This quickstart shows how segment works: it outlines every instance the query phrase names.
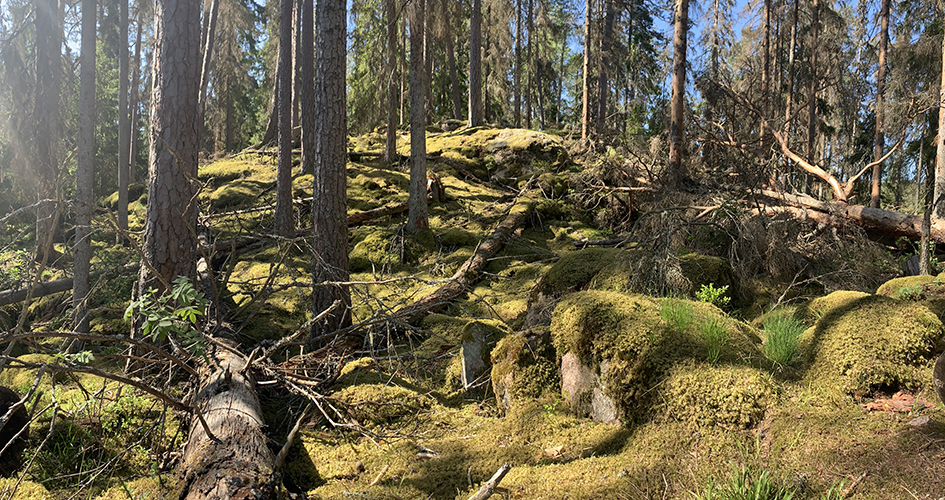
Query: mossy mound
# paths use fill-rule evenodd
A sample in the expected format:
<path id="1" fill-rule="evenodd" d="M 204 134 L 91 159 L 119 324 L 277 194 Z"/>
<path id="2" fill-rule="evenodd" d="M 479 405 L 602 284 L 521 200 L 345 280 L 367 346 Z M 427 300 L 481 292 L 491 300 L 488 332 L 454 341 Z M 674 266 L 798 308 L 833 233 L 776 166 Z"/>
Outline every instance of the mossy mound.
<path id="1" fill-rule="evenodd" d="M 876 294 L 896 298 L 906 298 L 914 291 L 920 291 L 923 285 L 934 282 L 937 278 L 929 275 L 920 275 L 916 276 L 910 276 L 895 278 L 884 283 L 877 289 Z"/>
<path id="2" fill-rule="evenodd" d="M 255 180 L 243 179 L 224 184 L 213 191 L 206 197 L 212 208 L 219 209 L 233 209 L 250 207 L 255 205 L 258 201 L 260 195 L 266 187 L 263 183 Z"/>
<path id="3" fill-rule="evenodd" d="M 699 426 L 747 429 L 756 426 L 764 416 L 765 412 L 775 401 L 775 386 L 769 375 L 757 369 L 746 366 L 724 365 L 715 366 L 699 363 L 689 362 L 675 366 L 667 378 L 662 390 L 666 404 L 666 412 L 675 419 L 686 421 Z"/>
<path id="4" fill-rule="evenodd" d="M 692 293 L 698 292 L 702 286 L 713 285 L 717 288 L 728 287 L 723 295 L 728 297 L 734 302 L 738 301 L 740 296 L 739 283 L 730 264 L 726 261 L 718 257 L 704 255 L 696 253 L 688 253 L 679 256 L 679 263 L 683 274 L 692 284 Z"/>
<path id="5" fill-rule="evenodd" d="M 513 182 L 523 176 L 542 171 L 556 171 L 570 160 L 561 138 L 541 132 L 521 129 L 504 129 L 500 130 L 479 127 L 440 134 L 427 134 L 427 151 L 430 156 L 441 156 L 451 162 L 460 165 L 481 179 L 490 178 L 507 182 Z M 401 154 L 408 154 L 408 140 L 400 150 Z"/>
<path id="6" fill-rule="evenodd" d="M 449 228 L 439 235 L 440 244 L 445 247 L 452 247 L 473 246 L 479 241 L 479 237 L 473 233 L 462 229 L 454 228 Z"/>
<path id="7" fill-rule="evenodd" d="M 112 487 L 97 497 L 94 500 L 126 500 L 130 498 L 146 500 L 174 497 L 178 486 L 175 478 L 171 476 L 159 476 L 155 477 L 145 477 L 126 482 L 122 481 L 122 484 Z"/>
<path id="8" fill-rule="evenodd" d="M 55 497 L 41 484 L 27 480 L 20 482 L 18 477 L 0 478 L 0 498 L 14 498 L 18 500 L 48 500 Z"/>
<path id="9" fill-rule="evenodd" d="M 836 311 L 841 311 L 855 304 L 870 295 L 864 292 L 843 290 L 830 293 L 826 296 L 817 298 L 809 302 L 801 313 L 802 317 L 811 324 L 821 318 Z"/>
<path id="10" fill-rule="evenodd" d="M 388 269 L 397 264 L 398 256 L 392 249 L 393 232 L 388 231 L 376 230 L 369 233 L 360 241 L 355 244 L 349 255 L 349 268 L 351 272 L 370 271 L 374 269 Z"/>
<path id="11" fill-rule="evenodd" d="M 601 372 L 601 364 L 606 361 L 609 365 L 602 377 L 605 392 L 616 404 L 619 417 L 625 421 L 637 420 L 650 414 L 649 409 L 659 397 L 654 390 L 676 364 L 688 360 L 711 361 L 721 363 L 747 364 L 761 359 L 758 351 L 759 339 L 750 326 L 734 321 L 715 307 L 707 304 L 667 298 L 681 305 L 690 319 L 685 322 L 674 322 L 663 318 L 669 316 L 662 311 L 666 306 L 644 296 L 600 291 L 585 291 L 566 296 L 555 308 L 551 325 L 552 338 L 559 357 L 572 352 L 591 370 Z M 706 324 L 719 337 L 714 341 L 705 335 Z"/>
<path id="12" fill-rule="evenodd" d="M 928 383 L 928 370 L 941 348 L 942 338 L 942 323 L 937 316 L 922 304 L 897 300 L 882 296 L 863 295 L 858 297 L 848 294 L 845 300 L 836 299 L 834 307 L 827 310 L 801 337 L 801 349 L 807 353 L 811 365 L 809 376 L 821 383 L 828 384 L 847 394 L 864 395 L 880 389 L 916 388 Z"/>
<path id="13" fill-rule="evenodd" d="M 380 365 L 369 357 L 350 362 L 343 367 L 335 386 L 338 390 L 332 396 L 346 406 L 347 412 L 361 424 L 371 428 L 395 425 L 404 420 L 415 417 L 419 412 L 428 410 L 435 402 L 434 398 L 420 392 L 418 387 L 404 380 L 389 374 L 382 373 Z"/>
<path id="14" fill-rule="evenodd" d="M 500 340 L 491 353 L 492 369 L 491 375 L 493 388 L 500 410 L 507 411 L 515 404 L 525 399 L 538 399 L 558 394 L 561 389 L 555 361 L 556 355 L 548 329 L 533 329 L 528 331 L 513 333 Z"/>
<path id="15" fill-rule="evenodd" d="M 615 248 L 599 248 L 595 247 L 567 253 L 551 266 L 542 277 L 536 287 L 535 292 L 551 296 L 558 296 L 586 288 L 588 284 L 606 268 L 613 267 L 628 261 L 632 258 L 632 252 Z M 604 273 L 603 283 L 616 282 L 620 278 L 612 272 Z"/>

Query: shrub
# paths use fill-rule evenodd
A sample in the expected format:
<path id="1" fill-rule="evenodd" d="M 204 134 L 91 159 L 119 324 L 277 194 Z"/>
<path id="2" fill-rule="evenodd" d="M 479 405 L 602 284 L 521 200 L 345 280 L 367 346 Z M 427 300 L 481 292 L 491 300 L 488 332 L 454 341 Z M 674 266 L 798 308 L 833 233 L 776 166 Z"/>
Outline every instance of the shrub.
<path id="1" fill-rule="evenodd" d="M 724 294 L 728 291 L 728 285 L 724 285 L 720 287 L 716 288 L 712 282 L 704 285 L 696 292 L 696 296 L 699 301 L 709 303 L 723 309 L 729 305 L 730 301 L 730 297 Z"/>

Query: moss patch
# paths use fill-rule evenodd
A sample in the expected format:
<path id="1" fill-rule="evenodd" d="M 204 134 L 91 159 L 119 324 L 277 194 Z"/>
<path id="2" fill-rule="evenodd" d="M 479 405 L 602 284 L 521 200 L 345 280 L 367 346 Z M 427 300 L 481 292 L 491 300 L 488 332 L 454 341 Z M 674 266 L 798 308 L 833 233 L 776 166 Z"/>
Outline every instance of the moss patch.
<path id="1" fill-rule="evenodd" d="M 699 363 L 687 362 L 678 365 L 671 370 L 666 380 L 663 391 L 667 412 L 675 418 L 701 426 L 747 429 L 756 426 L 762 419 L 766 411 L 775 401 L 775 386 L 770 376 L 759 370 L 751 367 L 727 365 L 713 366 Z"/>
<path id="2" fill-rule="evenodd" d="M 916 290 L 921 289 L 921 286 L 935 281 L 935 277 L 927 275 L 919 275 L 917 276 L 911 276 L 895 278 L 886 282 L 877 289 L 876 294 L 896 298 L 907 298 L 902 296 L 903 289 L 906 289 L 907 294 L 910 290 Z"/>

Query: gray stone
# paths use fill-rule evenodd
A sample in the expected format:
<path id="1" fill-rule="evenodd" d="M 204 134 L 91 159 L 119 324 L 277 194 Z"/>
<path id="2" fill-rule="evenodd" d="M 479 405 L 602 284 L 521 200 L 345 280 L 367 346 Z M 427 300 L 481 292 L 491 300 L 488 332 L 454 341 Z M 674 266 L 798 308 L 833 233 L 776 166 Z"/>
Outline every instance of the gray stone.
<path id="1" fill-rule="evenodd" d="M 603 374 L 605 376 L 610 363 L 606 360 L 601 363 L 601 375 L 596 374 L 592 369 L 583 364 L 575 353 L 567 353 L 562 357 L 561 368 L 561 377 L 562 393 L 574 414 L 581 416 L 587 416 L 598 422 L 614 424 L 618 422 L 616 405 L 613 399 L 606 395 L 606 388 L 602 380 Z"/>

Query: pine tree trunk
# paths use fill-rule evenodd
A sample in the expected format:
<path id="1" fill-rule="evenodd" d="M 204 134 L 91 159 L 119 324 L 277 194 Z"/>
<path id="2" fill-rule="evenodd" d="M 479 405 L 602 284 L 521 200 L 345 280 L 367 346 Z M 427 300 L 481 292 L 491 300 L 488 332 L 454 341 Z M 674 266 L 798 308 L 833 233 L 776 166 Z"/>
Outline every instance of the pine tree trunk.
<path id="1" fill-rule="evenodd" d="M 137 150 L 136 149 L 137 131 L 138 129 L 137 124 L 138 94 L 140 82 L 140 56 L 142 33 L 142 22 L 139 15 L 136 15 L 136 33 L 135 52 L 133 60 L 135 65 L 132 75 L 130 107 L 129 131 L 128 135 L 129 149 L 128 161 L 126 165 L 127 171 L 127 180 L 129 184 L 135 182 L 135 171 Z M 127 220 L 127 199 L 125 205 L 119 204 L 119 212 L 124 211 L 125 215 L 125 220 Z"/>
<path id="2" fill-rule="evenodd" d="M 200 90 L 198 108 L 198 124 L 200 132 L 204 130 L 204 120 L 207 104 L 207 96 L 212 58 L 215 41 L 215 35 L 219 9 L 219 0 L 211 0 L 208 11 L 205 14 L 205 18 L 202 48 L 202 55 L 200 79 Z M 202 147 L 202 140 L 198 140 L 198 147 Z"/>
<path id="3" fill-rule="evenodd" d="M 385 17 L 387 24 L 387 59 L 388 65 L 387 98 L 387 121 L 386 140 L 384 154 L 384 162 L 388 164 L 392 163 L 396 157 L 396 137 L 397 125 L 395 124 L 397 91 L 395 77 L 397 65 L 397 33 L 398 21 L 396 14 L 395 0 L 385 0 Z"/>
<path id="4" fill-rule="evenodd" d="M 410 103 L 411 159 L 408 220 L 406 230 L 410 234 L 415 234 L 428 228 L 426 176 L 425 100 L 426 92 L 425 88 L 423 43 L 424 35 L 424 0 L 413 0 L 410 9 Z"/>
<path id="5" fill-rule="evenodd" d="M 885 103 L 884 103 L 886 84 L 886 61 L 889 32 L 890 0 L 882 0 L 880 16 L 881 24 L 880 32 L 879 55 L 877 74 L 877 92 L 875 106 L 876 121 L 874 141 L 874 161 L 877 162 L 872 169 L 871 197 L 870 206 L 874 208 L 880 208 L 880 183 L 882 171 L 882 165 L 879 161 L 884 154 L 885 139 L 884 134 Z"/>
<path id="6" fill-rule="evenodd" d="M 670 128 L 670 144 L 667 182 L 671 185 L 675 185 L 686 176 L 683 160 L 683 145 L 685 129 L 684 118 L 684 111 L 686 79 L 687 41 L 689 0 L 676 0 L 674 35 L 674 47 Z"/>
<path id="7" fill-rule="evenodd" d="M 285 237 L 291 237 L 294 232 L 291 179 L 292 157 L 292 112 L 293 78 L 294 72 L 292 63 L 293 33 L 292 29 L 294 0 L 281 0 L 280 5 L 278 64 L 280 71 L 276 76 L 277 111 L 278 117 L 278 157 L 276 199 L 276 206 L 274 216 L 274 234 Z"/>
<path id="8" fill-rule="evenodd" d="M 462 116 L 462 102 L 456 64 L 453 41 L 449 8 L 449 0 L 442 0 L 442 9 L 444 32 L 444 36 L 446 40 L 448 62 L 451 84 L 451 92 L 453 107 L 453 119 L 460 120 Z"/>
<path id="9" fill-rule="evenodd" d="M 527 30 L 527 39 L 525 47 L 526 51 L 524 74 L 526 80 L 525 84 L 524 103 L 524 127 L 527 129 L 531 128 L 532 118 L 532 106 L 531 106 L 533 87 L 533 78 L 531 69 L 534 65 L 534 61 L 532 54 L 534 26 L 533 9 L 533 0 L 527 0 L 526 8 Z"/>
<path id="10" fill-rule="evenodd" d="M 35 131 L 32 138 L 34 147 L 33 161 L 35 166 L 35 174 L 31 179 L 34 184 L 37 201 L 56 198 L 58 189 L 56 182 L 59 170 L 56 147 L 60 133 L 59 114 L 62 32 L 62 27 L 58 0 L 37 0 L 35 12 L 36 38 L 35 48 L 36 70 L 36 81 L 34 107 L 34 119 Z M 46 261 L 53 255 L 52 240 L 58 217 L 58 212 L 54 204 L 43 204 L 36 209 L 36 220 L 35 257 L 37 261 Z"/>
<path id="11" fill-rule="evenodd" d="M 470 45 L 469 68 L 469 91 L 468 118 L 470 127 L 478 126 L 482 123 L 483 117 L 482 90 L 482 70 L 481 65 L 482 53 L 481 22 L 482 18 L 481 11 L 481 0 L 472 0 L 472 9 L 470 21 Z"/>
<path id="12" fill-rule="evenodd" d="M 596 130 L 597 134 L 603 134 L 605 130 L 605 124 L 607 108 L 608 84 L 608 70 L 610 63 L 610 56 L 611 42 L 614 20 L 614 0 L 606 0 L 604 30 L 601 42 L 601 55 L 598 68 L 599 72 L 598 79 L 598 108 L 596 120 Z"/>
<path id="13" fill-rule="evenodd" d="M 347 153 L 346 134 L 346 95 L 345 91 L 346 49 L 346 0 L 319 0 L 316 5 L 316 82 L 315 86 L 316 136 L 316 162 L 313 199 L 314 233 L 313 245 L 315 257 L 313 284 L 348 281 L 348 246 L 346 204 L 347 177 L 346 172 Z M 351 325 L 351 300 L 348 288 L 341 286 L 316 286 L 313 295 L 314 312 L 326 310 L 336 300 L 341 300 L 343 306 L 312 327 L 315 334 L 332 332 Z"/>
<path id="14" fill-rule="evenodd" d="M 945 218 L 945 203 L 941 203 L 945 197 L 945 64 L 943 64 L 941 69 L 940 98 L 939 116 L 936 157 L 933 203 L 933 215 L 938 218 Z M 945 37 L 943 37 L 942 54 L 945 61 Z"/>
<path id="15" fill-rule="evenodd" d="M 73 299 L 74 314 L 73 323 L 76 332 L 88 333 L 90 328 L 88 314 L 87 300 L 90 289 L 89 275 L 91 258 L 91 223 L 93 194 L 95 147 L 95 111 L 96 33 L 96 0 L 82 0 L 82 18 L 80 60 L 79 128 L 77 143 L 75 249 Z M 127 48 L 127 35 L 122 43 Z M 78 349 L 74 342 L 72 352 Z M 127 2 L 121 0 L 122 4 L 127 8 Z"/>
<path id="16" fill-rule="evenodd" d="M 583 66 L 582 97 L 582 141 L 587 141 L 589 137 L 590 117 L 589 111 L 590 107 L 589 100 L 590 102 L 590 76 L 589 72 L 590 64 L 590 56 L 591 34 L 590 28 L 591 18 L 591 0 L 586 0 L 584 35 Z"/>
<path id="17" fill-rule="evenodd" d="M 810 79 L 810 83 L 808 103 L 808 123 L 807 146 L 807 160 L 812 164 L 816 165 L 815 151 L 816 149 L 816 122 L 817 106 L 816 97 L 818 84 L 817 71 L 817 57 L 819 49 L 818 45 L 819 25 L 819 0 L 812 0 L 812 7 L 811 40 Z M 804 193 L 810 193 L 811 177 L 806 175 Z"/>
<path id="18" fill-rule="evenodd" d="M 149 175 L 147 206 L 144 234 L 144 257 L 168 284 L 179 276 L 193 277 L 195 273 L 195 251 L 197 243 L 194 237 L 197 209 L 192 204 L 196 189 L 198 147 L 196 142 L 198 125 L 197 120 L 199 73 L 200 25 L 192 21 L 200 16 L 199 3 L 182 0 L 156 0 L 154 4 L 155 14 L 150 130 Z M 160 291 L 163 287 L 148 277 L 146 268 L 142 267 L 138 292 L 143 295 L 152 285 Z"/>
<path id="19" fill-rule="evenodd" d="M 522 11 L 521 0 L 516 0 L 515 7 L 515 23 L 516 29 L 514 53 L 513 90 L 514 112 L 514 125 L 517 129 L 521 127 L 521 73 L 522 60 L 521 56 L 522 42 Z"/>
<path id="20" fill-rule="evenodd" d="M 314 73 L 314 0 L 300 0 L 300 46 L 299 50 L 300 62 L 300 87 L 301 163 L 303 172 L 313 172 L 315 163 L 315 113 L 314 94 L 315 90 Z"/>
<path id="21" fill-rule="evenodd" d="M 130 130 L 128 103 L 129 56 L 128 43 L 128 0 L 119 0 L 119 53 L 118 98 L 118 159 L 117 163 L 118 169 L 118 227 L 127 231 L 128 219 L 127 207 L 128 201 L 128 166 L 130 162 L 129 154 L 130 146 L 129 138 Z M 122 237 L 118 235 L 116 241 L 121 241 Z"/>

